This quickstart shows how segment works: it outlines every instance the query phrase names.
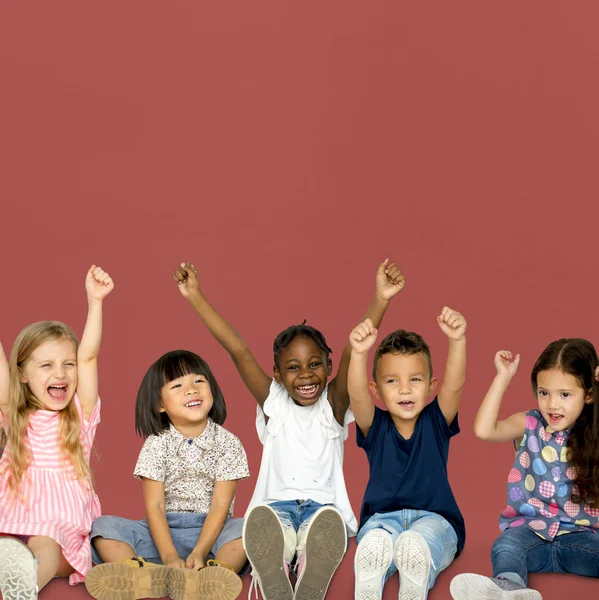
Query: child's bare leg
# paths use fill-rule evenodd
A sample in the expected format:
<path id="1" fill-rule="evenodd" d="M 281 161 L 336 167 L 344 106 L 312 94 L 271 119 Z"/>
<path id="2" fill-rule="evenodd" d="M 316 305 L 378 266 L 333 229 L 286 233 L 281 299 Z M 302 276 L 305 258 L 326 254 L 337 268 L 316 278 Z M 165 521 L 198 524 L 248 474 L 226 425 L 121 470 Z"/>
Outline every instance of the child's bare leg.
<path id="1" fill-rule="evenodd" d="M 37 581 L 38 589 L 41 590 L 49 581 L 55 577 L 66 577 L 74 572 L 73 567 L 67 562 L 62 553 L 60 545 L 52 538 L 45 536 L 31 536 L 28 541 L 28 545 L 38 560 L 37 577 Z"/>
<path id="2" fill-rule="evenodd" d="M 247 559 L 243 546 L 242 539 L 240 538 L 226 543 L 221 546 L 215 556 L 216 560 L 220 561 L 234 568 L 235 572 L 238 574 L 245 564 Z"/>
<path id="3" fill-rule="evenodd" d="M 95 537 L 92 542 L 92 543 L 98 552 L 104 563 L 120 563 L 135 556 L 135 552 L 133 548 L 126 543 L 121 541 L 108 539 L 100 537 Z"/>

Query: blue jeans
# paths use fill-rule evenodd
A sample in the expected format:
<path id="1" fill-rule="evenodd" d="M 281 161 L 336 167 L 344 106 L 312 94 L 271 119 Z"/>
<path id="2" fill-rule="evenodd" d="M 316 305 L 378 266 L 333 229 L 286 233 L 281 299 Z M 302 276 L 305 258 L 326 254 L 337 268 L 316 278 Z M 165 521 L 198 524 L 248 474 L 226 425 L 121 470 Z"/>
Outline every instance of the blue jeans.
<path id="1" fill-rule="evenodd" d="M 553 541 L 544 540 L 527 526 L 506 529 L 493 544 L 491 555 L 494 576 L 503 575 L 517 575 L 526 587 L 528 573 L 543 572 L 570 573 L 590 577 L 599 577 L 599 533 L 585 531 L 571 533 L 555 537 Z"/>
<path id="2" fill-rule="evenodd" d="M 149 562 L 162 564 L 161 558 L 152 538 L 146 518 L 138 521 L 116 516 L 101 516 L 93 522 L 90 541 L 97 537 L 124 542 L 133 548 L 136 555 L 142 557 Z M 167 521 L 173 543 L 180 558 L 185 560 L 193 550 L 200 536 L 206 514 L 194 513 L 167 513 Z M 213 559 L 222 545 L 242 537 L 243 519 L 227 519 L 208 557 Z M 102 560 L 92 542 L 92 559 L 94 564 L 101 564 Z M 248 563 L 240 573 L 248 572 Z"/>
<path id="3" fill-rule="evenodd" d="M 431 556 L 431 564 L 429 576 L 428 589 L 432 588 L 439 573 L 450 565 L 457 551 L 457 534 L 449 522 L 438 514 L 427 511 L 404 509 L 403 510 L 386 513 L 375 513 L 359 531 L 356 539 L 358 545 L 366 533 L 378 528 L 385 530 L 391 535 L 394 544 L 402 533 L 409 530 L 420 534 L 427 543 Z M 385 576 L 385 581 L 391 577 L 397 570 L 396 564 L 392 562 Z"/>

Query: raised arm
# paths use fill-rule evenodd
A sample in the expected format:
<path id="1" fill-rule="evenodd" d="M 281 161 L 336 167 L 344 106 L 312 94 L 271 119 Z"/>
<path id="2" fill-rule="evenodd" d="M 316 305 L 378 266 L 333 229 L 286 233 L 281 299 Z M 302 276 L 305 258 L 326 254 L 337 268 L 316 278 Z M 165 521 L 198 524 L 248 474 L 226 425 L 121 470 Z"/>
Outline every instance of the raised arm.
<path id="1" fill-rule="evenodd" d="M 238 481 L 236 480 L 228 481 L 216 481 L 209 510 L 201 530 L 200 536 L 193 550 L 185 561 L 188 568 L 197 569 L 204 567 L 208 556 L 216 541 L 226 521 L 229 509 L 234 498 Z"/>
<path id="2" fill-rule="evenodd" d="M 438 397 L 439 406 L 449 426 L 455 418 L 459 408 L 466 372 L 466 321 L 461 314 L 445 306 L 437 320 L 439 326 L 448 338 L 449 346 L 444 378 Z"/>
<path id="3" fill-rule="evenodd" d="M 0 420 L 3 416 L 8 418 L 9 398 L 10 375 L 8 362 L 3 348 L 0 341 Z"/>
<path id="4" fill-rule="evenodd" d="M 85 418 L 89 419 L 97 402 L 98 396 L 98 368 L 97 364 L 102 334 L 102 306 L 104 298 L 113 290 L 114 284 L 110 276 L 99 267 L 92 265 L 89 270 L 86 277 L 86 288 L 88 300 L 88 314 L 85 327 L 77 355 L 78 382 L 77 391 Z"/>
<path id="5" fill-rule="evenodd" d="M 369 319 L 375 329 L 379 328 L 392 298 L 401 292 L 405 286 L 405 277 L 397 265 L 387 259 L 377 267 L 375 294 L 371 304 L 365 315 L 364 319 Z M 338 423 L 343 424 L 345 415 L 350 403 L 348 388 L 348 373 L 352 349 L 349 342 L 342 353 L 336 376 L 329 384 L 329 399 Z"/>
<path id="6" fill-rule="evenodd" d="M 375 404 L 369 392 L 367 365 L 369 351 L 375 343 L 378 333 L 371 319 L 367 318 L 351 331 L 350 337 L 351 355 L 348 373 L 348 389 L 350 400 L 350 406 L 355 417 L 356 423 L 363 435 L 367 435 L 374 418 L 375 410 Z"/>
<path id="7" fill-rule="evenodd" d="M 498 419 L 502 398 L 518 368 L 520 356 L 518 354 L 513 360 L 511 352 L 502 350 L 496 353 L 494 362 L 497 369 L 497 374 L 480 406 L 474 422 L 474 432 L 477 437 L 485 441 L 502 442 L 515 440 L 519 442 L 525 433 L 525 412 L 516 413 L 504 420 L 500 421 Z"/>
<path id="8" fill-rule="evenodd" d="M 235 330 L 214 308 L 207 300 L 200 288 L 195 266 L 191 263 L 182 263 L 173 275 L 173 279 L 177 282 L 180 292 L 189 302 L 218 343 L 229 353 L 244 383 L 261 407 L 268 396 L 272 378 L 266 375 L 241 337 Z"/>

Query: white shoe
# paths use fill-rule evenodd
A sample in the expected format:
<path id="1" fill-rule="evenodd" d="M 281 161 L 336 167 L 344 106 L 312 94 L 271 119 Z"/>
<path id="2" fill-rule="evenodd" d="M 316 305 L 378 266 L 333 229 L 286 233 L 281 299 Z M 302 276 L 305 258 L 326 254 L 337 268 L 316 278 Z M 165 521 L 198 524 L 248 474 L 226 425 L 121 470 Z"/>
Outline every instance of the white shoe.
<path id="1" fill-rule="evenodd" d="M 475 574 L 467 573 L 469 574 L 461 574 L 453 578 L 450 585 L 450 592 L 454 600 L 542 600 L 542 596 L 538 591 L 523 587 L 507 579 L 499 578 L 491 578 Z"/>
<path id="2" fill-rule="evenodd" d="M 400 581 L 399 600 L 426 600 L 428 593 L 428 585 L 431 562 L 430 551 L 425 539 L 417 532 L 408 530 L 402 533 L 396 541 L 394 548 L 394 560 L 399 573 Z"/>
<path id="3" fill-rule="evenodd" d="M 355 581 L 355 600 L 381 600 L 386 573 L 390 566 L 393 559 L 393 543 L 391 535 L 384 529 L 377 528 L 366 533 L 358 545 L 354 559 Z"/>
<path id="4" fill-rule="evenodd" d="M 12 537 L 0 537 L 0 588 L 3 600 L 35 600 L 37 596 L 37 561 L 34 554 L 27 545 Z"/>

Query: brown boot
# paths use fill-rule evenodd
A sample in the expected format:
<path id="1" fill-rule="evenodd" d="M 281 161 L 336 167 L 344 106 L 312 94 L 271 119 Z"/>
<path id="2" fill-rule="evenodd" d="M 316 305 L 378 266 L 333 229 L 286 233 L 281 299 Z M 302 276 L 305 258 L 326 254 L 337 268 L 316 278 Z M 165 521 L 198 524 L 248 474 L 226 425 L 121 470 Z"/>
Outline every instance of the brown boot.
<path id="1" fill-rule="evenodd" d="M 174 600 L 233 600 L 239 596 L 242 590 L 242 582 L 240 578 L 231 566 L 215 560 L 209 560 L 206 566 L 199 570 L 181 569 L 171 569 L 169 596 Z"/>
<path id="2" fill-rule="evenodd" d="M 105 563 L 92 568 L 86 577 L 85 584 L 90 595 L 98 600 L 135 600 L 143 598 L 162 598 L 168 596 L 172 568 L 147 562 L 142 557 L 135 557 L 120 563 Z"/>

